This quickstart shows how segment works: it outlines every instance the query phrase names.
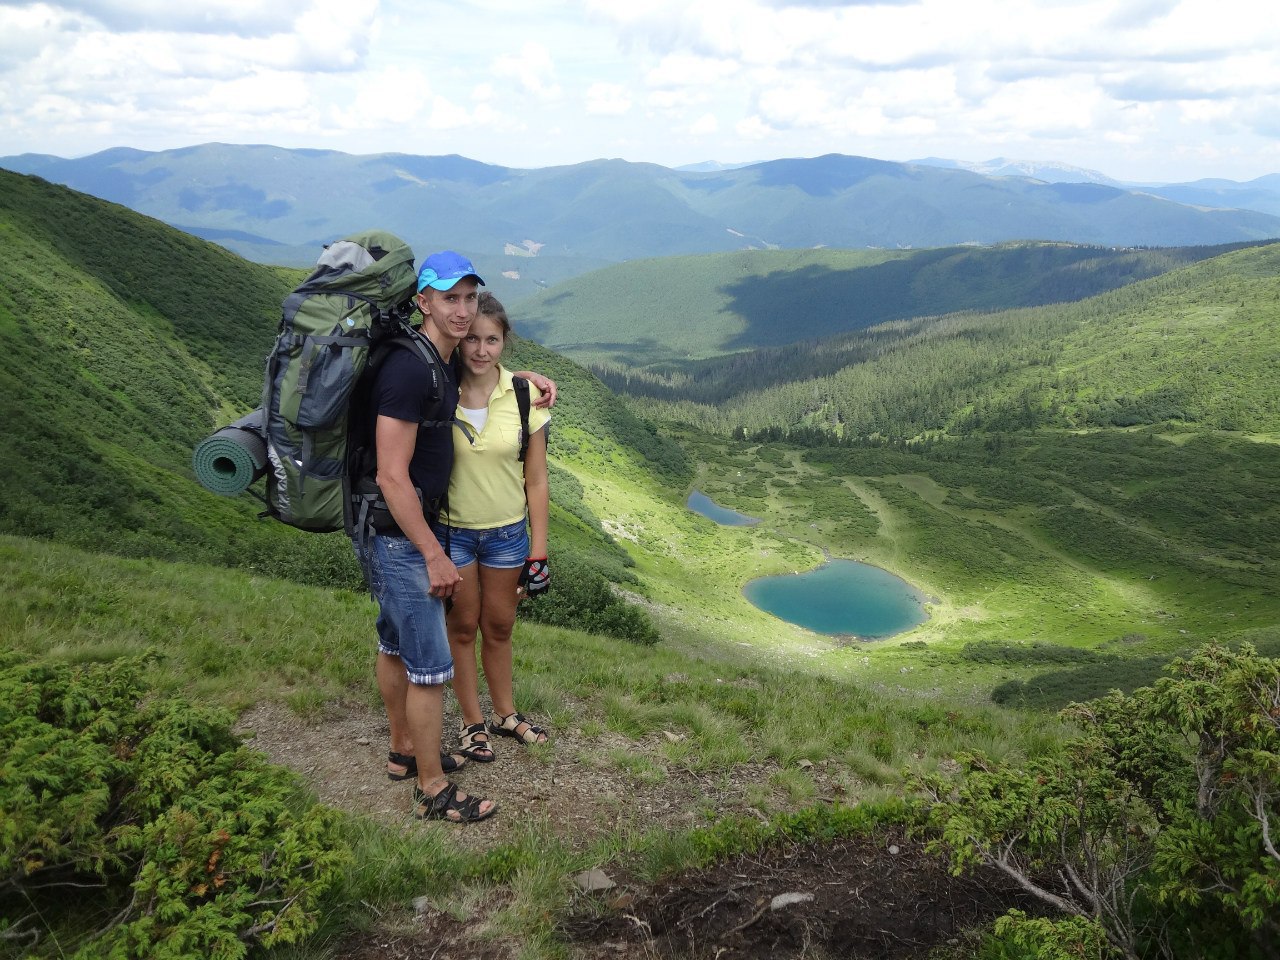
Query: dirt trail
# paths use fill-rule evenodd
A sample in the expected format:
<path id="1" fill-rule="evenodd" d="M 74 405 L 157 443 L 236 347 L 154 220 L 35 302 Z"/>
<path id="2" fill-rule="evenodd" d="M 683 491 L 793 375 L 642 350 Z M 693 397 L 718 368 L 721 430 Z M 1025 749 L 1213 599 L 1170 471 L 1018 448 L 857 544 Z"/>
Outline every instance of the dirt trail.
<path id="1" fill-rule="evenodd" d="M 964 929 L 990 920 L 1012 906 L 1033 907 L 997 876 L 954 878 L 916 842 L 888 829 L 874 836 L 734 858 L 702 871 L 690 871 L 651 887 L 627 877 L 625 864 L 605 865 L 616 886 L 606 891 L 581 894 L 559 931 L 573 960 L 645 957 L 657 960 L 779 960 L 783 958 L 925 958 L 934 947 L 960 947 Z M 665 732 L 640 742 L 606 732 L 589 737 L 572 730 L 553 730 L 554 745 L 535 751 L 498 737 L 494 764 L 470 764 L 455 777 L 464 790 L 497 799 L 501 810 L 493 819 L 466 827 L 412 820 L 409 783 L 392 783 L 385 774 L 387 727 L 381 711 L 352 703 L 331 708 L 323 717 L 303 720 L 277 704 L 261 704 L 243 715 L 236 729 L 273 761 L 298 771 L 324 802 L 395 828 L 441 831 L 460 847 L 482 850 L 508 841 L 531 819 L 576 849 L 617 830 L 669 829 L 679 831 L 708 822 L 705 810 L 765 816 L 749 804 L 778 768 L 766 764 L 746 765 L 713 777 L 670 766 L 662 750 Z M 516 960 L 524 947 L 520 939 L 477 938 L 477 924 L 429 906 L 414 917 L 406 903 L 403 914 L 331 948 L 333 960 Z M 613 751 L 643 756 L 666 772 L 653 782 L 632 779 L 618 766 Z M 837 792 L 820 767 L 813 768 L 819 795 Z M 457 729 L 457 715 L 446 715 L 446 730 Z M 786 798 L 773 794 L 769 805 L 784 808 Z"/>

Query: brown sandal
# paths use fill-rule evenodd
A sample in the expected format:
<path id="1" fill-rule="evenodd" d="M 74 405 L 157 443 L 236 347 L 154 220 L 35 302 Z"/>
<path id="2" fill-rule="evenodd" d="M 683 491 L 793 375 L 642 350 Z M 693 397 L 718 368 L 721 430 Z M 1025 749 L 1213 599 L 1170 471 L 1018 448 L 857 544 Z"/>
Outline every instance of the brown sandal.
<path id="1" fill-rule="evenodd" d="M 504 717 L 491 719 L 488 725 L 489 731 L 495 734 L 510 737 L 518 740 L 527 745 L 536 745 L 549 742 L 549 736 L 546 731 L 531 722 L 517 712 Z M 524 732 L 519 731 L 522 725 L 526 728 Z"/>

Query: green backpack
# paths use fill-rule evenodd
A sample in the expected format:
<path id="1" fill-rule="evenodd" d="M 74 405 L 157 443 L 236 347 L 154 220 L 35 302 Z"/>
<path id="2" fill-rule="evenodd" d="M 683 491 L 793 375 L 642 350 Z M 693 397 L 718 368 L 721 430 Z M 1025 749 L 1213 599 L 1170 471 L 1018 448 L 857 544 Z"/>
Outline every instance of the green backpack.
<path id="1" fill-rule="evenodd" d="M 343 530 L 347 507 L 348 415 L 353 392 L 369 360 L 371 346 L 400 332 L 413 316 L 416 281 L 413 252 L 407 244 L 388 232 L 367 231 L 327 245 L 313 273 L 285 299 L 278 338 L 267 362 L 262 410 L 267 449 L 266 478 L 266 513 L 287 524 L 315 533 Z"/>

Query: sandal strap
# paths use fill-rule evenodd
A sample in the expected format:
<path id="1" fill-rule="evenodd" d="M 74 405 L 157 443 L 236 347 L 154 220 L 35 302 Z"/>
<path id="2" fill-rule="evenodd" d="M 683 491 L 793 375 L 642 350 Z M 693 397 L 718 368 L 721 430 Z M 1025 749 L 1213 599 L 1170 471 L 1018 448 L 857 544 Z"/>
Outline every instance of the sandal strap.
<path id="1" fill-rule="evenodd" d="M 426 795 L 419 786 L 414 786 L 414 797 L 415 805 L 425 805 L 425 810 L 418 815 L 420 819 L 425 818 L 441 819 L 452 822 L 470 822 L 482 819 L 493 813 L 493 809 L 484 815 L 479 811 L 484 799 L 472 794 L 462 801 L 457 799 L 458 786 L 450 780 L 443 789 L 433 796 Z M 457 821 L 448 814 L 452 812 L 459 814 Z"/>
<path id="2" fill-rule="evenodd" d="M 496 732 L 504 732 L 508 735 L 521 740 L 528 744 L 537 744 L 539 736 L 546 736 L 546 731 L 530 721 L 519 712 L 516 712 L 500 718 L 496 725 L 491 722 L 490 729 L 496 728 Z M 527 728 L 524 734 L 519 733 L 519 727 L 523 724 Z"/>

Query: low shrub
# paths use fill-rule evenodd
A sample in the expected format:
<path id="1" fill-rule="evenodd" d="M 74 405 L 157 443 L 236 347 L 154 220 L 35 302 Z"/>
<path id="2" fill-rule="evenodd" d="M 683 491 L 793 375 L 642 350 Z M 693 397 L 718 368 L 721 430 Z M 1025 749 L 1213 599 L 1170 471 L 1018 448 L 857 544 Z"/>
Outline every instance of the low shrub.
<path id="1" fill-rule="evenodd" d="M 1057 755 L 999 763 L 977 754 L 962 756 L 963 773 L 956 782 L 937 774 L 916 778 L 935 837 L 934 847 L 950 853 L 958 870 L 977 864 L 998 868 L 1065 915 L 1084 918 L 1105 928 L 1110 946 L 1128 958 L 1169 957 L 1229 958 L 1272 955 L 1263 946 L 1280 942 L 1280 856 L 1275 839 L 1280 830 L 1280 660 L 1262 657 L 1247 643 L 1236 651 L 1214 644 L 1186 660 L 1173 660 L 1165 677 L 1128 695 L 1120 692 L 1063 711 L 1081 730 Z"/>
<path id="2" fill-rule="evenodd" d="M 174 699 L 156 699 L 144 685 L 142 658 L 79 666 L 0 663 L 0 810 L 0 953 L 17 950 L 25 957 L 244 957 L 253 943 L 268 946 L 298 942 L 316 928 L 322 899 L 336 882 L 349 854 L 339 835 L 337 814 L 304 798 L 293 776 L 237 742 L 224 712 Z"/>

